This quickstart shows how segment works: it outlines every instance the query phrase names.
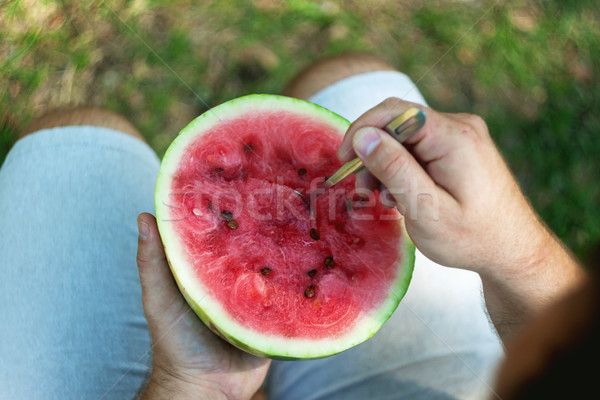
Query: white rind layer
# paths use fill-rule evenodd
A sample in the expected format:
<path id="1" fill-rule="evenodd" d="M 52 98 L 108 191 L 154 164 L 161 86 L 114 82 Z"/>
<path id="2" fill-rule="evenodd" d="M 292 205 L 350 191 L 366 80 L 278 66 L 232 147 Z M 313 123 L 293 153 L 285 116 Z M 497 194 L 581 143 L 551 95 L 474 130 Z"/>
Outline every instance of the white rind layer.
<path id="1" fill-rule="evenodd" d="M 186 258 L 186 253 L 180 242 L 169 217 L 168 198 L 171 188 L 172 178 L 188 145 L 209 130 L 213 125 L 237 118 L 249 112 L 273 111 L 282 110 L 297 113 L 306 113 L 308 118 L 318 118 L 336 128 L 342 136 L 350 125 L 348 121 L 324 108 L 304 101 L 281 96 L 267 95 L 250 95 L 226 102 L 208 111 L 197 118 L 184 128 L 168 149 L 163 159 L 157 181 L 155 195 L 155 203 L 157 222 L 168 260 L 180 290 L 192 308 L 207 326 L 233 344 L 242 349 L 257 355 L 278 359 L 305 359 L 325 357 L 343 351 L 363 342 L 372 336 L 392 314 L 405 294 L 412 276 L 414 261 L 414 246 L 404 230 L 403 241 L 399 244 L 399 250 L 403 255 L 397 278 L 392 287 L 391 294 L 383 304 L 369 315 L 365 314 L 358 317 L 355 324 L 346 334 L 334 338 L 306 339 L 288 338 L 275 335 L 266 335 L 249 329 L 236 322 L 222 306 L 208 295 L 208 290 L 195 275 L 193 266 Z"/>

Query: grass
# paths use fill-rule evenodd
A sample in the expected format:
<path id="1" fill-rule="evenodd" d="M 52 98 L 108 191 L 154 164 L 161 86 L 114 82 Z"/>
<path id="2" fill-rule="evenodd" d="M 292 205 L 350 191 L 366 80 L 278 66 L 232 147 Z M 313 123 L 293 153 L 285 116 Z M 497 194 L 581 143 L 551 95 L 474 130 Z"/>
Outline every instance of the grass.
<path id="1" fill-rule="evenodd" d="M 594 1 L 508 1 L 504 2 L 375 0 L 371 1 L 231 0 L 204 2 L 166 0 L 100 1 L 53 1 L 11 0 L 0 9 L 0 117 L 0 162 L 4 159 L 18 132 L 30 119 L 53 107 L 87 104 L 106 107 L 129 117 L 160 156 L 181 128 L 207 108 L 247 93 L 277 93 L 300 68 L 323 56 L 350 50 L 371 51 L 399 68 L 415 80 L 432 107 L 448 112 L 461 111 L 481 114 L 534 207 L 553 230 L 580 256 L 599 243 L 600 233 L 600 214 L 596 209 L 600 201 L 600 117 L 599 93 L 600 13 Z"/>

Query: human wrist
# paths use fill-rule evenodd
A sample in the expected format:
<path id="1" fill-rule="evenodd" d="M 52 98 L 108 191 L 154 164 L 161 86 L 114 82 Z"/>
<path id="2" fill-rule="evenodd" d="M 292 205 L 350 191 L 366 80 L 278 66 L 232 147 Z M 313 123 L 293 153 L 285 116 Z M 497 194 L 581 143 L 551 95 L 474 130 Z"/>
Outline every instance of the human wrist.
<path id="1" fill-rule="evenodd" d="M 496 282 L 511 283 L 515 285 L 522 283 L 529 286 L 533 282 L 543 283 L 549 281 L 554 281 L 567 284 L 579 275 L 581 270 L 575 258 L 549 230 L 541 223 L 531 225 L 529 230 L 523 230 L 519 238 L 509 245 L 505 256 L 495 262 L 493 261 L 488 265 L 477 270 L 481 278 L 490 282 Z"/>
<path id="2" fill-rule="evenodd" d="M 494 221 L 494 224 L 501 226 L 494 230 L 493 226 L 487 226 L 487 231 L 491 233 L 489 236 L 484 233 L 479 237 L 485 248 L 480 257 L 474 257 L 475 262 L 472 269 L 484 279 L 490 282 L 504 282 L 516 279 L 526 279 L 544 266 L 557 250 L 562 250 L 555 239 L 523 197 L 520 201 L 515 201 L 513 206 L 508 210 L 510 217 L 502 221 Z"/>
<path id="3" fill-rule="evenodd" d="M 139 398 L 142 400 L 160 400 L 164 399 L 183 400 L 194 400 L 198 399 L 207 400 L 229 400 L 228 396 L 221 390 L 217 384 L 212 384 L 208 382 L 191 382 L 181 377 L 176 374 L 155 366 L 149 379 Z"/>
<path id="4" fill-rule="evenodd" d="M 512 259 L 513 264 L 494 265 L 479 272 L 482 281 L 484 298 L 488 313 L 499 335 L 505 343 L 529 320 L 542 309 L 573 288 L 581 281 L 586 274 L 571 254 L 552 233 L 540 224 L 543 232 L 527 241 L 528 251 Z"/>

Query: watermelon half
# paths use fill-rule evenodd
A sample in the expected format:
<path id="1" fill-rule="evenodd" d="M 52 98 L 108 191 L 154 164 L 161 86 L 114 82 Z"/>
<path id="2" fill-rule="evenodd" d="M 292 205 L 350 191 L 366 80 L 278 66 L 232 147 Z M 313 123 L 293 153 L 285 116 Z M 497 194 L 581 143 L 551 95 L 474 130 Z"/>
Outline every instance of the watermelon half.
<path id="1" fill-rule="evenodd" d="M 373 335 L 393 313 L 408 288 L 414 264 L 414 247 L 405 231 L 402 218 L 396 210 L 383 208 L 376 193 L 367 196 L 354 193 L 354 177 L 348 178 L 317 199 L 311 210 L 299 193 L 308 193 L 341 166 L 335 154 L 349 125 L 342 117 L 312 103 L 281 96 L 251 95 L 229 101 L 206 112 L 184 128 L 167 150 L 162 162 L 156 188 L 155 201 L 157 221 L 167 257 L 178 285 L 191 307 L 209 328 L 234 345 L 251 353 L 276 359 L 305 359 L 329 356 L 361 343 Z"/>

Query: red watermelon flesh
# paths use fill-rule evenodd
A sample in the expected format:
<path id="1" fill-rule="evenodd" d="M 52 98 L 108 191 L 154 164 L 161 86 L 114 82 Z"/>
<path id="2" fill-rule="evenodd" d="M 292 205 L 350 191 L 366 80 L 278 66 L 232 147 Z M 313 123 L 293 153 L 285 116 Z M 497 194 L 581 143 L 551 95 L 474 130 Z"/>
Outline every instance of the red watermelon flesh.
<path id="1" fill-rule="evenodd" d="M 167 178 L 168 197 L 157 185 L 157 215 L 166 250 L 174 273 L 189 302 L 191 297 L 183 280 L 191 280 L 201 288 L 191 303 L 211 328 L 238 346 L 258 354 L 277 357 L 303 358 L 305 349 L 294 352 L 295 343 L 311 343 L 344 341 L 382 309 L 387 319 L 406 290 L 412 266 L 403 261 L 412 260 L 403 225 L 397 211 L 383 208 L 376 193 L 364 199 L 354 192 L 354 178 L 349 178 L 318 198 L 311 214 L 305 200 L 295 192 L 308 193 L 341 166 L 335 155 L 347 126 L 323 111 L 313 113 L 293 108 L 295 100 L 273 96 L 248 96 L 256 98 L 235 110 L 215 115 L 199 129 L 190 126 L 183 131 L 178 140 L 188 131 L 187 139 L 170 165 Z M 284 353 L 261 348 L 245 340 L 253 336 L 288 341 L 289 347 Z M 207 299 L 218 306 L 218 323 L 201 303 Z M 229 322 L 244 333 L 246 338 L 228 334 Z M 173 260 L 169 241 L 177 242 L 177 261 Z M 324 354 L 307 354 L 308 359 L 341 351 L 336 348 Z M 260 107 L 261 102 L 269 101 L 272 107 Z M 185 268 L 185 279 L 177 273 Z M 390 311 L 390 298 L 396 303 Z M 285 105 L 277 108 L 277 101 Z"/>

